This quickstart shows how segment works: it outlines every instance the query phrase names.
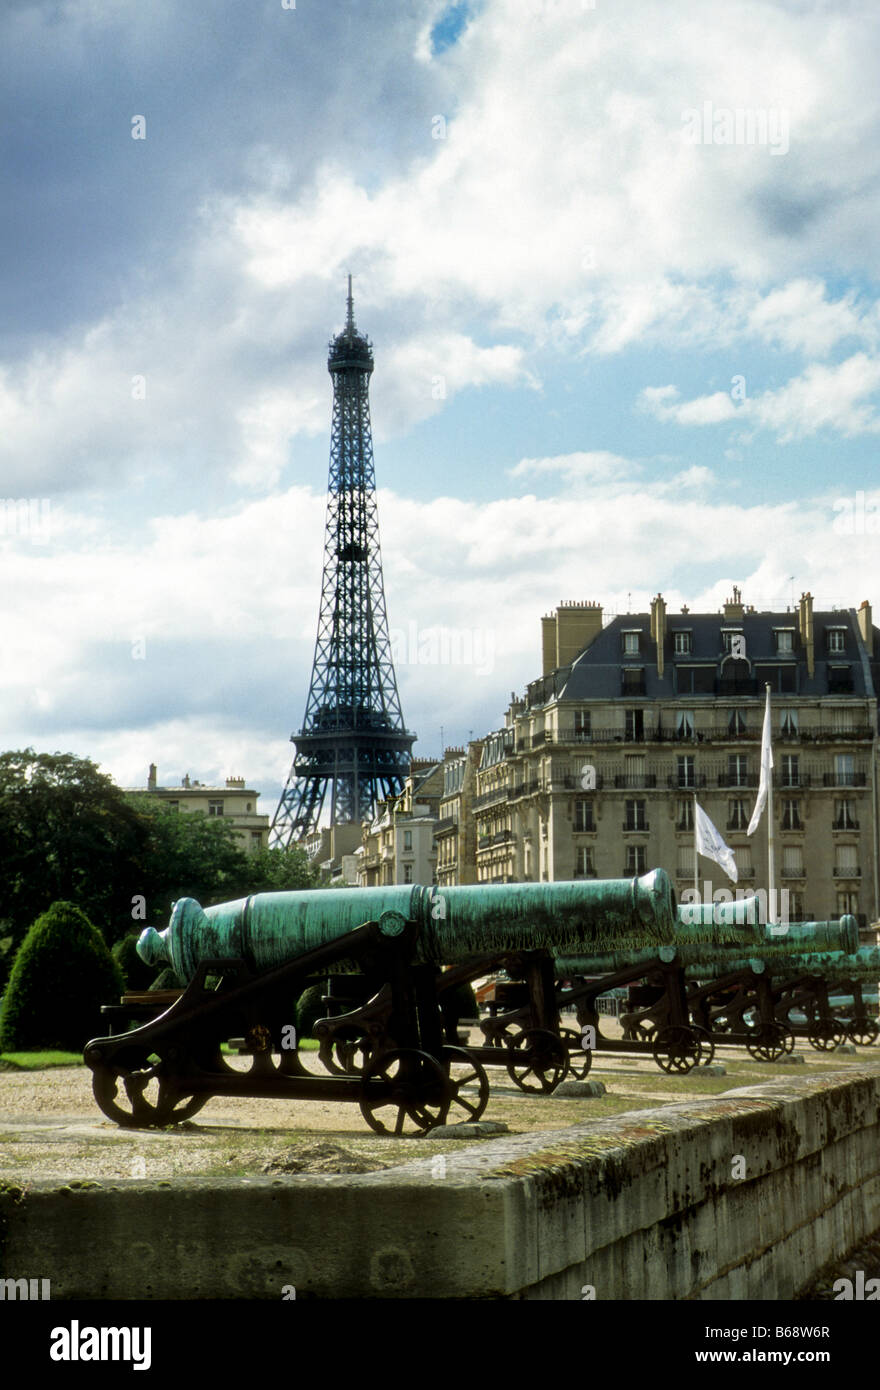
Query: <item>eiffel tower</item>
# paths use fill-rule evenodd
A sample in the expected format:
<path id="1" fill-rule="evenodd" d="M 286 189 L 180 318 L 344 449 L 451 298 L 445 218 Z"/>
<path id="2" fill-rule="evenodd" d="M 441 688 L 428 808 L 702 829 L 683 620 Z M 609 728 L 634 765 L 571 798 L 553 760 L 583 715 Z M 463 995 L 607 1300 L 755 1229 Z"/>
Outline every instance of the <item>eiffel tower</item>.
<path id="1" fill-rule="evenodd" d="M 349 274 L 346 326 L 329 344 L 328 366 L 334 391 L 321 605 L 310 686 L 301 730 L 290 737 L 297 752 L 272 823 L 271 844 L 285 848 L 318 828 L 329 790 L 329 825 L 355 824 L 373 814 L 377 801 L 399 792 L 408 773 L 415 735 L 405 729 L 393 665 L 384 597 L 368 393 L 373 364 L 372 344 L 355 326 L 351 281 Z"/>

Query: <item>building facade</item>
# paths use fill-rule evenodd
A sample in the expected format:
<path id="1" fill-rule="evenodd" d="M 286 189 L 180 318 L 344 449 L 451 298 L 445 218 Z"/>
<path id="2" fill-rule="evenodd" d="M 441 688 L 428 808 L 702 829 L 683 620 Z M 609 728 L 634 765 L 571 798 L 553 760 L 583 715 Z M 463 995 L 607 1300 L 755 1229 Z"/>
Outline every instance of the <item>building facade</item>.
<path id="1" fill-rule="evenodd" d="M 204 785 L 187 774 L 181 781 L 179 786 L 159 786 L 156 765 L 150 764 L 146 793 L 154 796 L 172 809 L 187 812 L 200 812 L 208 816 L 220 817 L 232 824 L 242 848 L 248 853 L 254 853 L 268 846 L 269 828 L 269 816 L 257 813 L 259 793 L 246 786 L 245 779 L 238 777 L 227 778 L 223 786 Z M 143 794 L 145 788 L 133 788 L 126 790 Z"/>
<path id="2" fill-rule="evenodd" d="M 660 594 L 648 613 L 616 617 L 606 625 L 596 604 L 564 604 L 542 622 L 543 670 L 521 699 L 511 698 L 504 728 L 457 753 L 447 766 L 448 789 L 437 828 L 438 882 L 559 880 L 628 877 L 662 865 L 680 894 L 695 887 L 694 805 L 697 800 L 736 854 L 739 889 L 768 890 L 767 811 L 752 838 L 746 833 L 758 790 L 766 685 L 771 691 L 776 889 L 791 920 L 835 917 L 851 911 L 865 929 L 878 915 L 878 685 L 880 681 L 880 637 L 867 601 L 858 609 L 816 612 L 807 593 L 792 613 L 755 612 L 736 590 L 719 614 L 669 613 Z M 735 890 L 721 867 L 699 859 L 699 893 Z"/>

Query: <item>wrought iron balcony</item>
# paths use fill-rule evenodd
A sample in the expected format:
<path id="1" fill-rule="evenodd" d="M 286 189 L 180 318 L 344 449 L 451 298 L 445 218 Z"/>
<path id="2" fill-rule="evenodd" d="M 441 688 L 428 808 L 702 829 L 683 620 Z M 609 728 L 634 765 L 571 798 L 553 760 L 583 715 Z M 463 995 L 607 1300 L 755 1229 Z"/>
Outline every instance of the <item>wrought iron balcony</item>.
<path id="1" fill-rule="evenodd" d="M 621 828 L 623 832 L 637 833 L 645 833 L 649 832 L 649 822 L 638 823 L 626 820 L 622 824 Z"/>
<path id="2" fill-rule="evenodd" d="M 842 866 L 835 866 L 833 870 L 833 877 L 837 878 L 852 879 L 861 877 L 861 868 L 857 866 L 852 867 Z"/>
<path id="3" fill-rule="evenodd" d="M 865 787 L 867 782 L 867 774 L 863 772 L 836 772 L 823 774 L 823 785 L 827 787 Z"/>
<path id="4" fill-rule="evenodd" d="M 615 789 L 635 790 L 652 789 L 656 788 L 657 782 L 656 774 L 645 773 L 632 775 L 622 774 L 616 774 L 613 779 Z"/>

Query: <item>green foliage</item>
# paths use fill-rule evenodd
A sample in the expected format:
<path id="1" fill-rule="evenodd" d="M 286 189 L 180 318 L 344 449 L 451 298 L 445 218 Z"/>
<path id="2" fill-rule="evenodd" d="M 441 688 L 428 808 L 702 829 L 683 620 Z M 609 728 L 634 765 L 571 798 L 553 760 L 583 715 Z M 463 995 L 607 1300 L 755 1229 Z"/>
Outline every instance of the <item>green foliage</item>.
<path id="1" fill-rule="evenodd" d="M 325 984 L 319 984 L 306 989 L 300 997 L 296 1007 L 296 1023 L 297 1037 L 302 1038 L 314 1036 L 313 1029 L 316 1021 L 326 1016 L 327 1006 L 321 1002 L 322 998 L 327 992 Z"/>
<path id="2" fill-rule="evenodd" d="M 143 962 L 136 952 L 136 945 L 139 933 L 134 933 L 122 938 L 113 945 L 111 955 L 123 972 L 127 991 L 147 991 L 156 977 L 156 968 Z"/>
<path id="3" fill-rule="evenodd" d="M 248 856 L 241 848 L 232 824 L 222 817 L 209 816 L 202 812 L 177 811 L 159 799 L 145 793 L 125 798 L 139 822 L 143 838 L 135 876 L 138 886 L 132 891 L 146 899 L 145 917 L 138 920 L 167 922 L 172 903 L 182 897 L 194 897 L 204 906 L 244 896 L 249 890 Z M 126 910 L 127 923 L 132 922 L 133 910 L 131 899 Z"/>
<path id="4" fill-rule="evenodd" d="M 112 940 L 112 923 L 121 919 L 130 921 L 131 895 L 136 891 L 137 863 L 144 832 L 133 807 L 120 789 L 90 761 L 67 754 L 38 754 L 30 749 L 0 755 L 0 889 L 0 918 L 5 918 L 17 947 L 32 921 L 55 901 L 76 902 Z"/>
<path id="5" fill-rule="evenodd" d="M 56 902 L 34 922 L 16 956 L 6 992 L 0 1024 L 0 1051 L 11 1052 L 40 1048 L 81 1051 L 90 1037 L 106 1034 L 99 1005 L 116 1001 L 125 988 L 121 969 L 112 958 L 101 935 L 75 903 Z"/>
<path id="6" fill-rule="evenodd" d="M 454 990 L 453 994 L 456 1024 L 463 1018 L 471 1019 L 479 1018 L 479 1009 L 473 987 L 470 983 L 463 983 Z"/>
<path id="7" fill-rule="evenodd" d="M 319 887 L 320 874 L 318 869 L 310 863 L 305 851 L 299 846 L 294 845 L 288 848 L 275 848 L 263 849 L 247 857 L 246 874 L 247 882 L 246 893 L 292 891 Z"/>

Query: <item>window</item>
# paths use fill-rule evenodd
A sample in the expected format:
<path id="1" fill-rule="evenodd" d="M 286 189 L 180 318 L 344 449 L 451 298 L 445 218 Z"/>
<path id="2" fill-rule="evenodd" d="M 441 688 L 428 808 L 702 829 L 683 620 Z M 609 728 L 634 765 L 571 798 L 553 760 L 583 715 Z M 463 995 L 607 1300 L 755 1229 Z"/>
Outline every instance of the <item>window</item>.
<path id="1" fill-rule="evenodd" d="M 593 801 L 584 799 L 576 799 L 574 805 L 575 814 L 574 823 L 574 829 L 578 832 L 591 832 L 595 830 L 593 815 Z"/>
<path id="2" fill-rule="evenodd" d="M 631 668 L 622 670 L 622 694 L 637 695 L 645 695 L 645 677 L 643 668 Z"/>
<path id="3" fill-rule="evenodd" d="M 800 830 L 803 828 L 800 814 L 800 801 L 795 799 L 789 799 L 785 798 L 782 803 L 782 820 L 781 824 L 783 830 Z"/>
<path id="4" fill-rule="evenodd" d="M 639 653 L 639 641 L 640 633 L 636 631 L 623 632 L 623 652 L 625 656 L 637 656 Z"/>
<path id="5" fill-rule="evenodd" d="M 775 633 L 776 641 L 776 651 L 778 655 L 788 655 L 793 653 L 794 649 L 794 633 L 793 629 L 777 629 Z"/>
<path id="6" fill-rule="evenodd" d="M 591 731 L 591 710 L 576 710 L 574 713 L 574 731 L 577 736 L 586 737 L 590 735 Z"/>
<path id="7" fill-rule="evenodd" d="M 729 714 L 728 727 L 728 731 L 731 736 L 736 737 L 745 734 L 747 726 L 746 718 L 744 712 L 738 709 L 732 709 Z"/>
<path id="8" fill-rule="evenodd" d="M 840 844 L 836 846 L 835 859 L 835 876 L 848 877 L 855 877 L 859 876 L 858 859 L 858 845 Z"/>
<path id="9" fill-rule="evenodd" d="M 832 628 L 827 630 L 827 649 L 829 653 L 843 653 L 845 650 L 845 644 L 846 630 L 842 628 Z"/>
<path id="10" fill-rule="evenodd" d="M 627 845 L 626 850 L 625 876 L 629 877 L 642 875 L 646 873 L 646 847 L 639 845 Z"/>
<path id="11" fill-rule="evenodd" d="M 676 667 L 676 689 L 679 694 L 713 694 L 715 690 L 715 683 L 716 669 L 714 665 L 692 667 Z"/>
<path id="12" fill-rule="evenodd" d="M 804 902 L 803 895 L 800 891 L 796 890 L 788 890 L 789 918 L 790 921 L 800 921 L 805 920 Z"/>
<path id="13" fill-rule="evenodd" d="M 592 846 L 579 846 L 576 851 L 576 860 L 575 877 L 595 877 L 596 875 L 593 856 L 594 852 Z"/>
<path id="14" fill-rule="evenodd" d="M 413 882 L 413 865 L 408 863 L 404 867 L 404 883 L 409 884 Z"/>
<path id="15" fill-rule="evenodd" d="M 168 800 L 163 803 L 171 809 L 175 811 L 179 810 L 179 800 Z"/>
<path id="16" fill-rule="evenodd" d="M 676 718 L 676 738 L 680 740 L 683 739 L 692 740 L 694 736 L 694 716 L 692 711 L 678 711 Z"/>
<path id="17" fill-rule="evenodd" d="M 801 846 L 784 845 L 782 851 L 782 878 L 804 878 L 803 859 Z"/>
<path id="18" fill-rule="evenodd" d="M 679 799 L 677 806 L 677 819 L 676 828 L 680 831 L 693 831 L 694 826 L 693 807 L 693 802 L 691 798 Z"/>
<path id="19" fill-rule="evenodd" d="M 251 832 L 251 842 L 257 845 L 260 845 L 262 841 L 262 833 L 256 829 Z"/>
<path id="20" fill-rule="evenodd" d="M 843 734 L 852 733 L 854 728 L 853 710 L 846 708 L 836 708 L 832 710 L 832 728 L 834 733 L 839 734 Z"/>
<path id="21" fill-rule="evenodd" d="M 740 657 L 745 655 L 745 640 L 742 630 L 727 629 L 722 631 L 722 639 L 723 649 L 725 653 L 732 654 Z"/>
<path id="22" fill-rule="evenodd" d="M 675 630 L 674 635 L 674 652 L 676 656 L 689 655 L 692 649 L 692 640 L 690 631 Z"/>
<path id="23" fill-rule="evenodd" d="M 792 755 L 784 754 L 781 759 L 781 785 L 784 787 L 795 787 L 800 785 L 799 763 L 799 759 L 798 755 Z"/>
<path id="24" fill-rule="evenodd" d="M 847 665 L 829 665 L 828 684 L 829 693 L 843 693 L 852 692 L 854 688 L 851 668 Z"/>
<path id="25" fill-rule="evenodd" d="M 746 830 L 750 820 L 745 801 L 741 799 L 737 799 L 729 801 L 728 829 Z"/>
<path id="26" fill-rule="evenodd" d="M 728 755 L 728 770 L 727 785 L 737 787 L 748 786 L 748 755 Z"/>
<path id="27" fill-rule="evenodd" d="M 695 870 L 694 853 L 693 848 L 686 849 L 682 846 L 679 850 L 677 868 L 677 878 L 680 880 L 690 880 L 691 886 L 693 885 Z"/>
<path id="28" fill-rule="evenodd" d="M 623 784 L 626 789 L 640 789 L 646 787 L 646 760 L 645 755 L 625 755 L 624 760 L 625 774 Z"/>
<path id="29" fill-rule="evenodd" d="M 404 842 L 403 847 L 404 851 L 412 851 L 413 846 L 412 841 L 412 830 L 405 830 L 403 837 Z"/>
<path id="30" fill-rule="evenodd" d="M 855 815 L 854 802 L 849 799 L 840 799 L 835 801 L 834 808 L 834 818 L 832 828 L 837 830 L 846 829 L 859 829 L 859 823 Z"/>
<path id="31" fill-rule="evenodd" d="M 223 800 L 208 800 L 208 812 L 209 816 L 223 816 Z"/>
<path id="32" fill-rule="evenodd" d="M 640 709 L 625 710 L 625 741 L 643 741 L 644 735 L 644 712 Z"/>
<path id="33" fill-rule="evenodd" d="M 850 754 L 836 754 L 835 760 L 834 784 L 838 786 L 854 785 L 854 757 Z"/>
<path id="34" fill-rule="evenodd" d="M 679 787 L 696 788 L 695 762 L 695 758 L 692 754 L 677 757 L 677 778 Z"/>
<path id="35" fill-rule="evenodd" d="M 628 831 L 642 831 L 647 830 L 646 809 L 646 804 L 644 800 L 626 800 L 625 805 L 625 824 L 624 828 Z"/>
<path id="36" fill-rule="evenodd" d="M 858 903 L 858 892 L 843 891 L 837 893 L 837 914 L 840 916 L 847 914 L 857 915 L 859 910 Z"/>
<path id="37" fill-rule="evenodd" d="M 796 738 L 799 732 L 798 723 L 798 710 L 782 710 L 780 722 L 780 733 L 783 738 Z"/>
<path id="38" fill-rule="evenodd" d="M 752 859 L 752 851 L 751 846 L 744 846 L 735 848 L 735 859 L 738 871 L 738 880 L 750 879 L 754 877 L 754 869 Z"/>

